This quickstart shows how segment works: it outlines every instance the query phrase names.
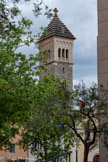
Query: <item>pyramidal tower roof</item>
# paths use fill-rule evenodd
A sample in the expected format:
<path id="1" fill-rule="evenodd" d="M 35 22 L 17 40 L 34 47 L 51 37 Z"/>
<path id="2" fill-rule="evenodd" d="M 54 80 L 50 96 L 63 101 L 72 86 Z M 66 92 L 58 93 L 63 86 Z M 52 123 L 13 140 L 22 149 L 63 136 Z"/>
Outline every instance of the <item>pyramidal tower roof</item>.
<path id="1" fill-rule="evenodd" d="M 68 38 L 72 39 L 76 39 L 74 36 L 69 30 L 58 17 L 57 13 L 58 11 L 56 7 L 54 10 L 54 16 L 50 23 L 41 36 L 39 42 L 40 42 L 52 36 L 56 36 Z"/>

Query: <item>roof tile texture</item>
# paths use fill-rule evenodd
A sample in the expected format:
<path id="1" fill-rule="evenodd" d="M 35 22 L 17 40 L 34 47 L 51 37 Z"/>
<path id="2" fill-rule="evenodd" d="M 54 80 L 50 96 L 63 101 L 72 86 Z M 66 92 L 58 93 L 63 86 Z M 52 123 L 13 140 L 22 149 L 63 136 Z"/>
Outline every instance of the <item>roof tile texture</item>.
<path id="1" fill-rule="evenodd" d="M 54 16 L 50 23 L 41 36 L 39 41 L 41 42 L 42 41 L 52 36 L 56 36 L 68 38 L 72 39 L 76 39 L 69 30 L 62 22 L 58 17 L 59 16 Z"/>

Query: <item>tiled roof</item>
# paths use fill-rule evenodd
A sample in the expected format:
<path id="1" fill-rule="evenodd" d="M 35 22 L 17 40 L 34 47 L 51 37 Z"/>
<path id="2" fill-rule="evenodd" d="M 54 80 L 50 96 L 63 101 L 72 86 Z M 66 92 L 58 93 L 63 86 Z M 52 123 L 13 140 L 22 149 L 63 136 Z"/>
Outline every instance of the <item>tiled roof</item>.
<path id="1" fill-rule="evenodd" d="M 48 26 L 41 36 L 39 41 L 41 42 L 42 41 L 52 36 L 56 36 L 68 38 L 72 39 L 76 39 L 69 30 L 62 22 L 58 17 L 56 12 L 53 18 Z"/>

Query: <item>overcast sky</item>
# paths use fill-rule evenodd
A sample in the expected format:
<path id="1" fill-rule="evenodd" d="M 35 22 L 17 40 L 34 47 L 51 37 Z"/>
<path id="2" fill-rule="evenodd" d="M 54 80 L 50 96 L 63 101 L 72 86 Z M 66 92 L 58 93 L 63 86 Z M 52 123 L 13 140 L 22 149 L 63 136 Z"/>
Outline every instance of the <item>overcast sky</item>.
<path id="1" fill-rule="evenodd" d="M 73 57 L 74 67 L 73 74 L 74 84 L 75 84 L 79 83 L 82 79 L 87 85 L 91 85 L 93 81 L 97 83 L 97 0 L 44 0 L 44 1 L 50 8 L 54 9 L 55 7 L 59 10 L 58 15 L 61 20 L 68 28 L 77 39 L 75 40 L 74 44 Z M 33 20 L 34 24 L 32 28 L 33 32 L 36 33 L 39 29 L 40 26 L 46 26 L 49 24 L 50 20 L 49 21 L 46 17 L 40 16 L 39 18 L 35 18 L 32 12 L 33 6 L 32 2 L 36 1 L 34 0 L 26 3 L 22 0 L 22 3 L 20 3 L 20 7 L 24 14 L 28 17 Z M 31 48 L 25 49 L 23 49 L 26 54 L 26 50 L 30 53 L 34 52 L 33 51 L 32 46 Z"/>

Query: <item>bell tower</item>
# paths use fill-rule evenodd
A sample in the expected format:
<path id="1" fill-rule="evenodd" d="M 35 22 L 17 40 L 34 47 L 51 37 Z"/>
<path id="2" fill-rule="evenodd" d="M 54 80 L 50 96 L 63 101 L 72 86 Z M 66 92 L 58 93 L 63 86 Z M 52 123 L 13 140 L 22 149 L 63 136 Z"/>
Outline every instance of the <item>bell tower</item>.
<path id="1" fill-rule="evenodd" d="M 43 54 L 44 59 L 46 62 L 46 67 L 49 73 L 50 73 L 56 76 L 60 76 L 62 80 L 67 80 L 66 87 L 71 90 L 72 90 L 73 84 L 73 47 L 73 43 L 75 39 L 76 39 L 64 24 L 62 23 L 57 14 L 58 11 L 55 7 L 54 11 L 54 15 L 53 18 L 48 26 L 40 38 L 39 43 L 39 48 L 40 50 Z M 42 71 L 42 75 L 45 75 L 44 71 L 43 73 Z M 40 62 L 40 65 L 42 65 L 42 62 Z"/>

